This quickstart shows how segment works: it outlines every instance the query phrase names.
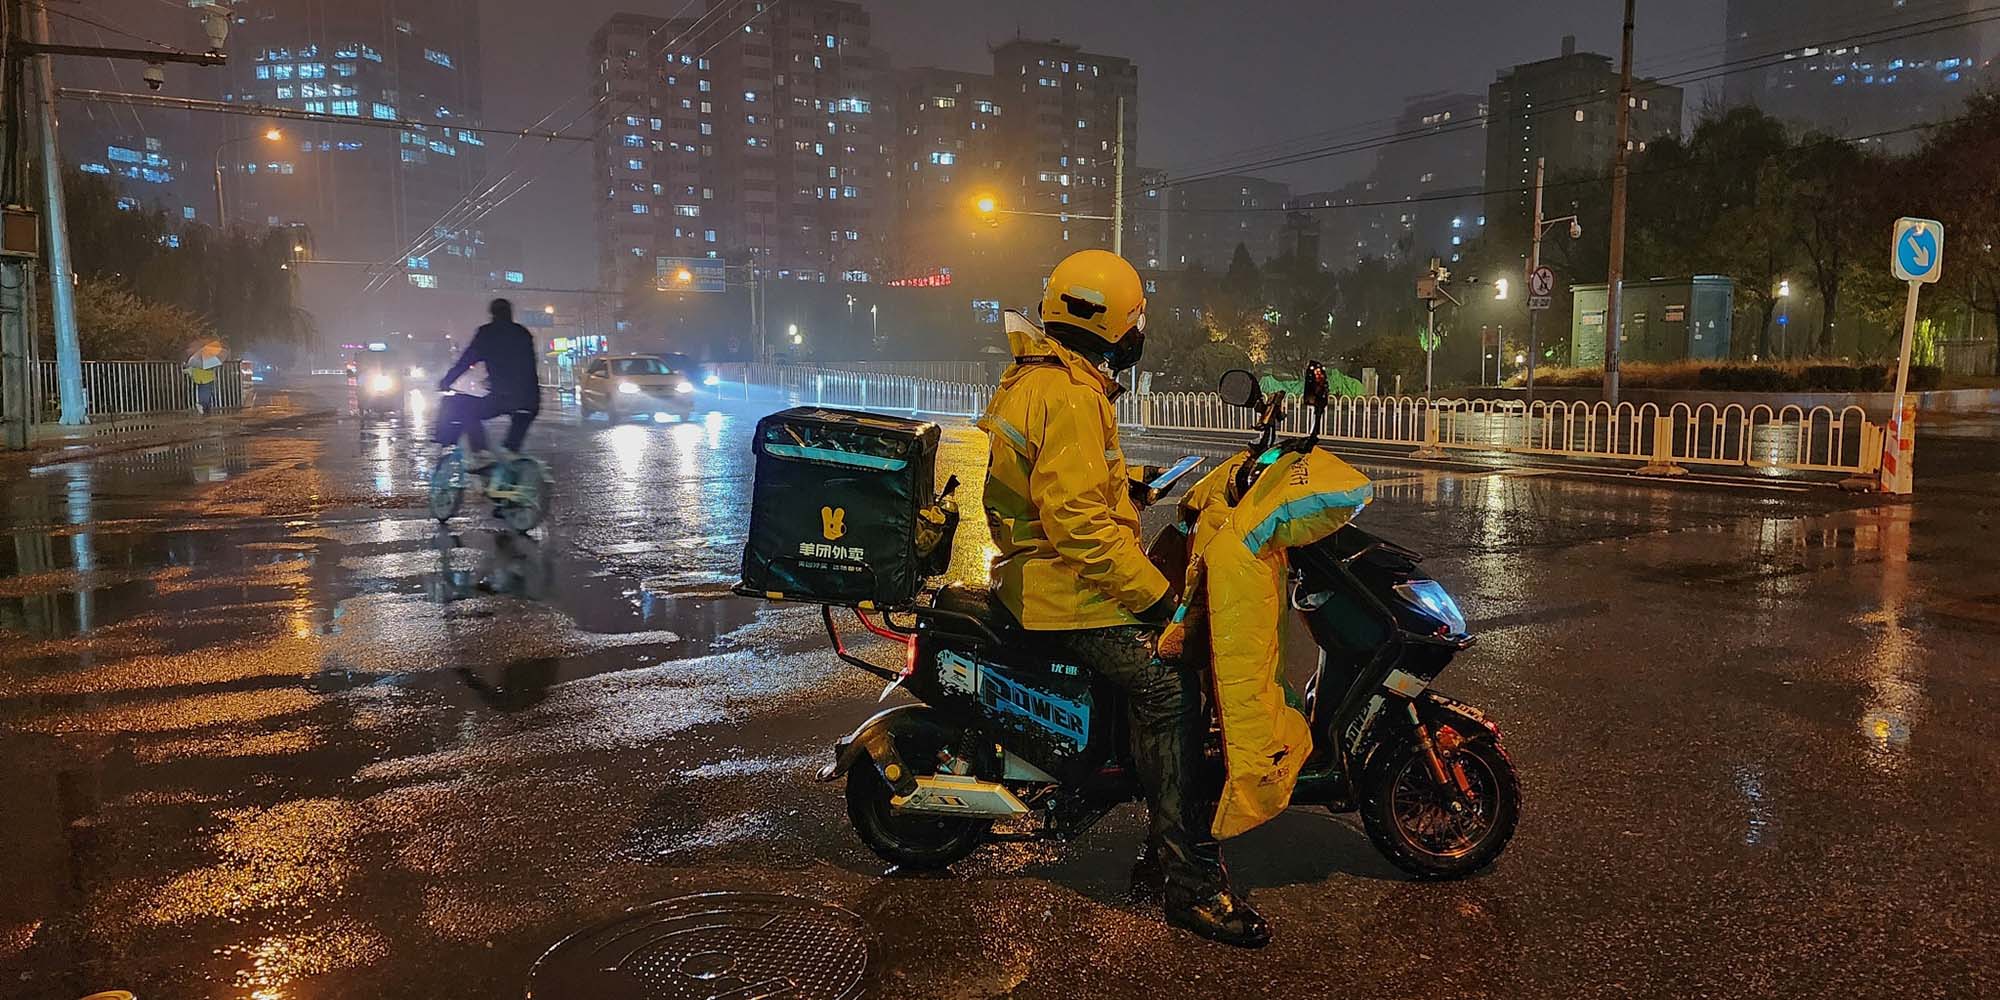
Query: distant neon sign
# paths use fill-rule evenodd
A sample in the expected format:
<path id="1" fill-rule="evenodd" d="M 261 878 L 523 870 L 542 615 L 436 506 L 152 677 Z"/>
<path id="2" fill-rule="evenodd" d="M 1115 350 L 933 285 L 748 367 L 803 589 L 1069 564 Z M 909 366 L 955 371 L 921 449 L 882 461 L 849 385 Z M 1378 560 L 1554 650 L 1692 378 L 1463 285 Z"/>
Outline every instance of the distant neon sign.
<path id="1" fill-rule="evenodd" d="M 891 280 L 884 283 L 887 287 L 946 287 L 952 285 L 952 276 L 949 270 L 940 271 L 925 275 Z"/>

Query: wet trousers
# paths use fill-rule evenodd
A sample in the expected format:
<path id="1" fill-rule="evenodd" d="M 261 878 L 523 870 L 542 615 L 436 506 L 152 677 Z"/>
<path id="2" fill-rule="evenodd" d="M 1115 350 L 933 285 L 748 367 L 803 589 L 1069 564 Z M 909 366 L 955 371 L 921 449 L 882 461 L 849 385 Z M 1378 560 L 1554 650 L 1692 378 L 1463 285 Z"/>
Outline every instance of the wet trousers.
<path id="1" fill-rule="evenodd" d="M 456 443 L 462 432 L 473 451 L 486 451 L 489 443 L 483 424 L 483 420 L 505 414 L 511 417 L 510 426 L 502 444 L 508 451 L 519 452 L 529 428 L 538 413 L 533 409 L 516 407 L 490 396 L 446 395 L 440 401 L 435 442 L 448 447 Z"/>
<path id="2" fill-rule="evenodd" d="M 1148 847 L 1157 857 L 1169 883 L 1200 897 L 1226 887 L 1218 844 L 1209 832 L 1214 809 L 1212 789 L 1205 791 L 1201 763 L 1204 727 L 1197 673 L 1159 661 L 1155 651 L 1158 630 L 1142 624 L 1091 629 L 1032 633 L 1045 656 L 1075 662 L 1126 691 L 1131 749 L 1150 811 Z"/>

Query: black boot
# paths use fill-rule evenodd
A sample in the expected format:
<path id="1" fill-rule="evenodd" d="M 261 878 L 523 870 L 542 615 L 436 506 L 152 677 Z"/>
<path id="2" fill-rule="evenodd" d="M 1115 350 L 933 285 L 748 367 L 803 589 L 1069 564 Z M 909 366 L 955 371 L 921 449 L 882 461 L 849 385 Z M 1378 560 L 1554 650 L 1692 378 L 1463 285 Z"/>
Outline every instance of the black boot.
<path id="1" fill-rule="evenodd" d="M 1271 936 L 1268 924 L 1247 899 L 1224 887 L 1204 896 L 1176 885 L 1168 885 L 1164 907 L 1167 922 L 1217 942 L 1245 948 L 1260 948 L 1268 944 Z"/>

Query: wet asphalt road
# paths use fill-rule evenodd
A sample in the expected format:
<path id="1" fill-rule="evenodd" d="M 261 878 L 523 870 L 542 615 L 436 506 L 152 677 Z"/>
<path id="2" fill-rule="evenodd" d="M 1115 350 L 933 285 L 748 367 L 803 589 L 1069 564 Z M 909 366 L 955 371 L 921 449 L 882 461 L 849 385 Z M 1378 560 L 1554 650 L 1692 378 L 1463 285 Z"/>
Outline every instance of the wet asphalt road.
<path id="1" fill-rule="evenodd" d="M 1916 502 L 1873 507 L 1834 493 L 1671 488 L 1618 480 L 1365 464 L 1382 488 L 1363 523 L 1428 553 L 1484 638 L 1438 685 L 1498 718 L 1528 793 L 1518 837 L 1494 870 L 1459 885 L 1405 882 L 1346 819 L 1298 809 L 1228 846 L 1233 870 L 1277 925 L 1271 949 L 1247 954 L 1200 942 L 1121 899 L 1141 812 L 1129 806 L 1071 846 L 995 846 L 940 878 L 888 877 L 847 828 L 839 788 L 811 782 L 829 743 L 871 710 L 880 684 L 828 656 L 813 610 L 730 598 L 748 503 L 750 410 L 737 404 L 671 427 L 583 425 L 550 413 L 533 440 L 560 477 L 560 504 L 549 528 L 521 539 L 464 516 L 443 536 L 421 511 L 426 453 L 402 421 L 343 417 L 46 469 L 0 487 L 0 778 L 0 996 L 41 1000 L 125 987 L 144 997 L 519 997 L 533 960 L 562 936 L 647 901 L 713 890 L 781 891 L 849 907 L 874 931 L 879 997 L 1430 996 L 1973 997 L 2000 986 L 2000 785 L 1989 709 L 2000 702 L 2000 441 L 1992 420 L 1941 421 L 1925 429 Z M 977 485 L 984 444 L 965 427 L 947 430 L 945 469 Z M 971 520 L 954 572 L 984 573 Z"/>

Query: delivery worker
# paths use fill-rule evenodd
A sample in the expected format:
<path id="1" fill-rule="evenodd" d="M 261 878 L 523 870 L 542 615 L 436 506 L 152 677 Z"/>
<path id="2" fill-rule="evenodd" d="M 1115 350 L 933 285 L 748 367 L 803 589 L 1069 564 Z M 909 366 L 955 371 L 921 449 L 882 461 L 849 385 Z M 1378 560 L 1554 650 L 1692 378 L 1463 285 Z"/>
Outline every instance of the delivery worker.
<path id="1" fill-rule="evenodd" d="M 1146 850 L 1133 874 L 1136 889 L 1163 888 L 1167 920 L 1214 940 L 1253 947 L 1269 941 L 1268 926 L 1245 899 L 1231 892 L 1199 790 L 1191 787 L 1201 755 L 1202 726 L 1196 676 L 1155 656 L 1159 631 L 1177 608 L 1173 585 L 1148 561 L 1139 537 L 1139 519 L 1119 441 L 1112 400 L 1119 389 L 1115 375 L 1136 365 L 1142 353 L 1145 303 L 1141 278 L 1129 262 L 1104 250 L 1085 250 L 1066 258 L 1051 274 L 1041 307 L 1042 332 L 1009 331 L 1014 358 L 979 424 L 991 441 L 984 502 L 997 553 L 991 581 L 998 600 L 1050 655 L 1082 665 L 1127 691 L 1133 757 L 1148 800 L 1151 820 Z"/>

